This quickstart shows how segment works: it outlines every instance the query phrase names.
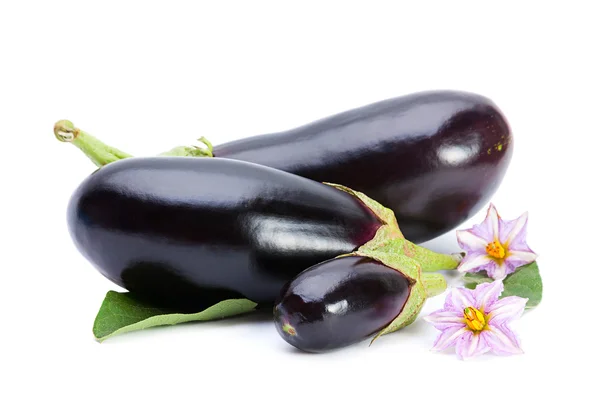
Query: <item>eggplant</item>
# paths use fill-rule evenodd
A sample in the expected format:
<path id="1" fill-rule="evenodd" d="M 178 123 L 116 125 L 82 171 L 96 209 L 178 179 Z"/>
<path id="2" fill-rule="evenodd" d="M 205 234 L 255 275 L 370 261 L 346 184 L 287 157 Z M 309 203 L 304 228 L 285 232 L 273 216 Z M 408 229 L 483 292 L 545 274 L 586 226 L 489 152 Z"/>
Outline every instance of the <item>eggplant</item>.
<path id="1" fill-rule="evenodd" d="M 372 258 L 357 256 L 348 256 L 329 260 L 314 266 L 302 272 L 285 286 L 274 308 L 274 319 L 277 330 L 283 339 L 300 350 L 311 352 L 322 352 L 346 346 L 365 339 L 383 329 L 399 315 L 407 301 L 411 289 L 408 277 L 397 270 L 387 266 Z"/>
<path id="2" fill-rule="evenodd" d="M 213 151 L 214 156 L 248 161 L 286 171 L 318 181 L 338 183 L 364 193 L 393 211 L 406 238 L 417 243 L 432 239 L 458 226 L 484 206 L 498 187 L 508 166 L 513 150 L 512 137 L 508 122 L 494 103 L 483 96 L 463 92 L 439 91 L 414 94 L 383 101 L 338 114 L 289 131 L 247 138 L 216 146 Z"/>
<path id="3" fill-rule="evenodd" d="M 241 161 L 213 158 L 154 157 L 123 159 L 99 169 L 82 182 L 70 199 L 67 215 L 70 234 L 77 248 L 103 275 L 120 286 L 160 306 L 196 311 L 200 302 L 243 297 L 259 303 L 273 303 L 285 283 L 306 268 L 339 255 L 351 252 L 372 239 L 383 225 L 382 219 L 356 197 L 345 191 L 282 171 Z"/>
<path id="4" fill-rule="evenodd" d="M 202 156 L 210 155 L 256 163 L 299 175 L 316 181 L 338 183 L 364 193 L 393 211 L 406 238 L 417 243 L 432 239 L 458 226 L 484 206 L 499 186 L 511 159 L 513 148 L 513 139 L 508 122 L 498 107 L 489 99 L 477 94 L 455 91 L 429 91 L 386 100 L 348 111 L 287 131 L 241 139 L 203 150 L 196 147 L 180 147 L 164 154 Z M 81 149 L 99 166 L 128 155 L 105 145 L 63 120 L 55 125 L 55 136 L 62 141 L 71 141 Z"/>

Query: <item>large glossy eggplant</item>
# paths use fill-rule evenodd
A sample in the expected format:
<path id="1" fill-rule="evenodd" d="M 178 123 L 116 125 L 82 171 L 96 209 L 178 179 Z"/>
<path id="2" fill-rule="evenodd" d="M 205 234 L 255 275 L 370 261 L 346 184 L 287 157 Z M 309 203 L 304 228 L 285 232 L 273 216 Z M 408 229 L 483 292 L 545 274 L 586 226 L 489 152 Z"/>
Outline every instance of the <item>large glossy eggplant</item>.
<path id="1" fill-rule="evenodd" d="M 414 94 L 383 101 L 338 114 L 292 130 L 234 141 L 214 147 L 214 155 L 257 163 L 297 174 L 317 181 L 339 183 L 366 194 L 394 211 L 401 230 L 408 239 L 416 243 L 429 240 L 456 227 L 482 208 L 499 186 L 511 158 L 513 147 L 512 137 L 508 122 L 495 104 L 485 97 L 470 93 L 450 91 L 439 91 Z"/>
<path id="2" fill-rule="evenodd" d="M 355 196 L 330 186 L 275 169 L 235 160 L 157 157 L 153 158 L 131 158 L 115 162 L 98 170 L 85 180 L 74 193 L 68 206 L 68 224 L 71 235 L 77 247 L 102 274 L 119 285 L 160 305 L 197 310 L 198 302 L 208 299 L 243 297 L 259 302 L 272 303 L 285 283 L 303 270 L 320 262 L 351 251 L 371 240 L 382 225 L 378 216 Z"/>
<path id="3" fill-rule="evenodd" d="M 304 351 L 321 352 L 345 346 L 362 340 L 384 328 L 400 314 L 409 296 L 410 286 L 407 276 L 373 259 L 359 256 L 349 256 L 329 260 L 305 270 L 283 288 L 281 296 L 274 308 L 275 325 L 282 338 L 292 345 Z"/>
<path id="4" fill-rule="evenodd" d="M 247 138 L 215 146 L 212 153 L 216 157 L 230 158 L 260 164 L 296 174 L 316 181 L 338 183 L 362 192 L 393 210 L 405 236 L 414 242 L 426 241 L 454 228 L 482 208 L 499 186 L 512 156 L 513 140 L 509 124 L 499 109 L 491 100 L 476 94 L 454 91 L 431 91 L 390 99 L 341 113 L 288 131 Z M 55 125 L 55 134 L 61 141 L 70 141 L 79 146 L 96 164 L 101 165 L 129 155 L 107 146 L 65 121 L 61 121 Z M 211 152 L 189 147 L 181 147 L 165 154 L 205 156 Z"/>

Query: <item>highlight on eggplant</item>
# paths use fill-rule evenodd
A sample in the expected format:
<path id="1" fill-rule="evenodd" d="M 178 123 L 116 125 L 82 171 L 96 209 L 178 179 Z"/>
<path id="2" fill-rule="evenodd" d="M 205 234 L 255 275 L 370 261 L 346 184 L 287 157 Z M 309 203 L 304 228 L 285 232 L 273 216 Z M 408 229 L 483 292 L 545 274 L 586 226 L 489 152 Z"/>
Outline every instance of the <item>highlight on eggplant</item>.
<path id="1" fill-rule="evenodd" d="M 291 130 L 242 139 L 218 145 L 209 152 L 202 146 L 178 147 L 162 155 L 228 158 L 260 164 L 299 175 L 316 181 L 342 184 L 367 195 L 393 211 L 406 238 L 417 243 L 427 241 L 456 227 L 479 211 L 489 200 L 500 184 L 511 159 L 513 150 L 513 136 L 508 122 L 498 107 L 489 99 L 480 95 L 458 91 L 428 91 L 386 100 L 337 114 Z M 54 128 L 57 138 L 77 132 L 75 138 L 70 140 L 99 166 L 130 156 L 107 145 L 63 120 Z"/>

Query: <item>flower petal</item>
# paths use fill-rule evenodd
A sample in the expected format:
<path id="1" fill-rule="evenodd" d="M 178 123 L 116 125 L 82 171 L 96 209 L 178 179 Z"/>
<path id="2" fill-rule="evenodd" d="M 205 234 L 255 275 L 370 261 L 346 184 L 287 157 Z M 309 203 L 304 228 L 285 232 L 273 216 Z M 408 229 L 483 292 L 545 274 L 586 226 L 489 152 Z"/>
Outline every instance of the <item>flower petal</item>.
<path id="1" fill-rule="evenodd" d="M 501 242 L 506 245 L 510 246 L 516 238 L 517 239 L 524 238 L 526 231 L 526 227 L 528 219 L 528 212 L 525 212 L 520 216 L 516 219 L 511 221 L 503 222 L 501 228 Z"/>
<path id="2" fill-rule="evenodd" d="M 424 318 L 424 320 L 434 325 L 435 328 L 439 330 L 444 330 L 448 328 L 458 326 L 465 327 L 464 317 L 463 312 L 459 313 L 455 311 L 448 311 L 440 310 L 430 314 Z"/>
<path id="3" fill-rule="evenodd" d="M 509 275 L 513 273 L 518 267 L 528 264 L 532 262 L 537 258 L 537 254 L 532 252 L 520 251 L 511 251 L 504 261 L 506 268 L 506 274 Z"/>
<path id="4" fill-rule="evenodd" d="M 499 238 L 499 222 L 500 218 L 498 214 L 497 210 L 491 202 L 486 216 L 484 223 L 487 223 L 489 227 L 491 227 L 492 232 L 495 239 Z"/>
<path id="5" fill-rule="evenodd" d="M 505 260 L 513 269 L 513 270 L 520 266 L 528 264 L 536 260 L 538 256 L 537 254 L 530 250 L 526 251 L 524 250 L 522 251 L 509 251 L 507 258 Z"/>
<path id="6" fill-rule="evenodd" d="M 456 354 L 463 360 L 481 355 L 490 351 L 491 347 L 487 343 L 480 333 L 477 334 L 470 332 L 470 335 L 465 335 L 458 339 L 456 346 Z"/>
<path id="7" fill-rule="evenodd" d="M 469 230 L 457 230 L 457 237 L 458 243 L 461 248 L 469 253 L 473 252 L 486 253 L 485 249 L 488 243 L 482 236 L 476 235 L 473 231 Z"/>
<path id="8" fill-rule="evenodd" d="M 469 307 L 474 305 L 473 291 L 465 288 L 457 287 L 452 289 L 445 299 L 444 311 L 454 311 L 457 313 L 463 313 L 465 308 Z"/>
<path id="9" fill-rule="evenodd" d="M 484 308 L 485 313 L 488 313 L 490 308 L 498 299 L 504 288 L 502 280 L 498 280 L 491 283 L 486 283 L 480 284 L 476 287 L 474 291 L 475 303 L 475 307 L 478 309 Z"/>
<path id="10" fill-rule="evenodd" d="M 510 258 L 510 252 L 526 252 L 531 254 L 535 254 L 528 245 L 526 241 L 527 212 L 526 212 L 515 220 L 506 222 L 501 221 L 500 226 L 500 239 L 508 249 L 507 250 L 508 258 Z M 522 260 L 526 262 L 520 262 L 517 266 L 532 262 L 531 255 L 526 255 Z"/>
<path id="11" fill-rule="evenodd" d="M 510 296 L 501 299 L 496 302 L 486 311 L 488 314 L 489 322 L 499 326 L 516 319 L 520 317 L 523 312 L 528 299 L 515 296 Z"/>
<path id="12" fill-rule="evenodd" d="M 493 324 L 488 324 L 488 329 L 481 332 L 481 334 L 486 342 L 491 348 L 494 353 L 502 355 L 517 354 L 523 353 L 519 343 L 519 341 L 515 333 L 506 326 Z"/>
<path id="13" fill-rule="evenodd" d="M 462 260 L 457 269 L 460 272 L 475 272 L 487 267 L 490 262 L 495 262 L 486 254 L 475 254 L 473 255 L 468 255 L 464 258 Z"/>
<path id="14" fill-rule="evenodd" d="M 476 236 L 481 238 L 489 243 L 495 240 L 499 235 L 499 222 L 500 220 L 496 209 L 493 204 L 490 204 L 486 216 L 484 220 L 481 224 L 475 225 L 468 230 Z"/>
<path id="15" fill-rule="evenodd" d="M 485 222 L 474 226 L 467 230 L 474 235 L 484 240 L 489 243 L 494 240 L 493 228 L 492 226 L 488 226 L 489 224 Z"/>
<path id="16" fill-rule="evenodd" d="M 507 275 L 508 274 L 507 265 L 506 261 L 501 261 L 497 264 L 495 261 L 491 261 L 494 262 L 495 267 L 489 267 L 492 269 L 488 269 L 488 276 L 496 280 L 500 280 L 504 279 Z"/>
<path id="17" fill-rule="evenodd" d="M 457 340 L 465 333 L 470 332 L 467 328 L 463 326 L 464 327 L 453 327 L 442 331 L 434 343 L 432 350 L 435 351 L 441 351 L 456 344 Z"/>

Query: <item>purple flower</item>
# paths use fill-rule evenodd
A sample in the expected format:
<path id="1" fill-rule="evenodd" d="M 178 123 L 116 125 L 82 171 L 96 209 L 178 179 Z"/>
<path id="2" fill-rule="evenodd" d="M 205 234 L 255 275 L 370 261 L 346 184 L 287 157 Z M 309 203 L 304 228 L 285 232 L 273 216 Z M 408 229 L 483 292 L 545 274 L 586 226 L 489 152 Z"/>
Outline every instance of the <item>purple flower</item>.
<path id="1" fill-rule="evenodd" d="M 426 321 L 433 324 L 435 328 L 442 331 L 436 340 L 432 350 L 439 351 L 454 346 L 457 356 L 462 359 L 474 357 L 491 351 L 498 355 L 523 354 L 516 334 L 508 326 L 509 322 L 521 317 L 528 299 L 512 296 L 497 300 L 504 289 L 502 280 L 478 285 L 473 291 L 465 288 L 454 288 L 447 296 L 443 308 L 425 317 Z"/>
<path id="2" fill-rule="evenodd" d="M 486 217 L 483 223 L 474 226 L 470 229 L 457 231 L 457 237 L 460 247 L 467 252 L 457 269 L 462 272 L 476 272 L 482 270 L 487 271 L 488 276 L 494 279 L 503 279 L 518 267 L 532 262 L 538 257 L 528 246 L 525 239 L 528 216 L 527 211 L 515 220 L 507 221 L 502 220 L 493 204 L 490 204 Z"/>

